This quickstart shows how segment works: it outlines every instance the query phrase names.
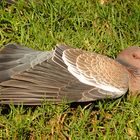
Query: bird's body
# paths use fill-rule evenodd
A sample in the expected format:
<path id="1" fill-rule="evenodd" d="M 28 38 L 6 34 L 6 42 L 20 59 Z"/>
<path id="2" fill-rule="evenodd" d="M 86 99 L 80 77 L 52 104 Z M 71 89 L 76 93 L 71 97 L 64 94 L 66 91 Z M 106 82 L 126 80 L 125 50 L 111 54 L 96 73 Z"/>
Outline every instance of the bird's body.
<path id="1" fill-rule="evenodd" d="M 33 105 L 41 104 L 42 101 L 45 100 L 57 103 L 65 100 L 71 102 L 80 102 L 91 101 L 108 98 L 114 98 L 119 97 L 126 93 L 128 89 L 130 81 L 130 74 L 126 66 L 121 64 L 114 60 L 105 56 L 99 54 L 87 52 L 79 49 L 74 49 L 64 45 L 58 45 L 54 51 L 48 51 L 44 52 L 40 51 L 36 51 L 22 46 L 13 44 L 10 44 L 0 51 L 0 104 L 8 104 L 13 102 L 15 104 L 35 104 Z"/>

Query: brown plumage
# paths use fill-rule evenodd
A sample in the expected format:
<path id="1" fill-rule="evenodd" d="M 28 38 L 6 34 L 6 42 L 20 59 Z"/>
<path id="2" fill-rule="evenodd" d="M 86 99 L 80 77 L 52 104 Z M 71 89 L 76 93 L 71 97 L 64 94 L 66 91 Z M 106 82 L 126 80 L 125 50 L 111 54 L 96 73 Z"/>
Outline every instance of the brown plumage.
<path id="1" fill-rule="evenodd" d="M 44 52 L 40 51 L 36 51 L 19 45 L 14 44 L 10 44 L 0 51 L 0 104 L 8 104 L 12 102 L 15 104 L 19 104 L 36 105 L 41 104 L 42 101 L 45 100 L 57 103 L 64 100 L 70 102 L 80 102 L 91 101 L 108 98 L 116 98 L 121 96 L 126 93 L 129 86 L 132 91 L 140 90 L 139 89 L 137 78 L 139 77 L 139 64 L 137 61 L 135 64 L 135 60 L 139 59 L 140 53 L 140 49 L 137 47 L 131 47 L 119 54 L 116 60 L 107 57 L 99 54 L 87 52 L 79 49 L 74 49 L 64 45 L 57 45 L 55 51 L 48 51 Z M 130 61 L 129 62 L 129 58 L 131 54 L 134 62 Z M 131 81 L 135 81 L 136 85 L 132 85 L 135 83 Z M 138 53 L 135 54 L 134 55 L 133 51 Z"/>

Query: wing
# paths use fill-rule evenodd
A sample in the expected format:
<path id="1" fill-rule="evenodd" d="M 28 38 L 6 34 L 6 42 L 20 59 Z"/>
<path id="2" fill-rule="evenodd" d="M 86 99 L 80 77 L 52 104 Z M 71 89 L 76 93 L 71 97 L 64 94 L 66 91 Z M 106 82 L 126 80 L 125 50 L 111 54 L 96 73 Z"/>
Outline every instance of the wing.
<path id="1" fill-rule="evenodd" d="M 70 48 L 64 45 L 58 45 L 54 51 L 47 51 L 45 52 L 37 51 L 21 46 L 14 44 L 8 44 L 0 53 L 0 104 L 8 104 L 12 102 L 15 104 L 20 104 L 22 103 L 28 105 L 36 105 L 41 104 L 41 102 L 45 100 L 57 103 L 65 100 L 71 102 L 79 102 L 90 101 L 107 98 L 114 98 L 117 96 L 113 92 L 107 91 L 81 82 L 67 70 L 67 63 L 65 64 L 62 57 L 64 52 Z M 73 58 L 82 53 L 82 50 L 77 50 L 77 54 L 73 53 L 74 56 L 71 57 L 73 61 L 71 65 L 75 67 L 74 62 Z"/>
<path id="2" fill-rule="evenodd" d="M 0 51 L 0 82 L 7 80 L 13 76 L 26 70 L 33 67 L 38 64 L 39 64 L 48 59 L 52 57 L 53 52 L 45 52 L 37 51 L 21 46 L 14 44 L 10 44 L 5 47 L 5 48 Z"/>
<path id="3" fill-rule="evenodd" d="M 108 92 L 115 93 L 111 95 L 113 96 L 114 95 L 119 97 L 120 96 L 126 93 L 128 89 L 128 84 L 129 78 L 127 70 L 120 64 L 114 60 L 111 59 L 105 56 L 99 54 L 87 52 L 81 50 L 75 49 L 68 49 L 66 50 L 65 50 L 62 57 L 65 63 L 68 67 L 68 70 L 78 79 L 83 83 L 88 84 L 86 85 L 94 86 L 98 88 L 103 91 L 102 94 Z"/>

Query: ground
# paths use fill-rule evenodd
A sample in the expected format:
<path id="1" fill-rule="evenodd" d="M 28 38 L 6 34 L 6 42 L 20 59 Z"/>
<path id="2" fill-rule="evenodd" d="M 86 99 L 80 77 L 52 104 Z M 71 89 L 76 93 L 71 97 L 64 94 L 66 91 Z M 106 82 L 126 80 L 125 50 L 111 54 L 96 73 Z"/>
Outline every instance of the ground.
<path id="1" fill-rule="evenodd" d="M 0 45 L 2 47 L 8 43 L 16 43 L 23 44 L 31 48 L 42 50 L 52 50 L 57 43 L 64 43 L 76 48 L 81 48 L 93 52 L 104 54 L 112 58 L 115 58 L 118 52 L 129 46 L 136 45 L 140 46 L 140 0 L 134 0 L 133 1 L 127 0 L 69 0 L 32 0 L 28 1 L 20 0 L 11 4 L 0 2 Z M 105 100 L 82 104 L 78 103 L 68 104 L 64 103 L 57 105 L 49 103 L 45 103 L 40 106 L 18 106 L 10 105 L 6 106 L 4 105 L 0 106 L 0 139 L 12 139 L 16 140 L 25 139 L 33 140 L 38 139 L 44 140 L 49 139 L 59 139 L 80 140 L 95 139 L 108 140 L 117 139 L 121 140 L 128 139 L 140 139 L 140 105 L 138 97 L 129 97 L 129 93 L 127 95 L 115 100 Z"/>

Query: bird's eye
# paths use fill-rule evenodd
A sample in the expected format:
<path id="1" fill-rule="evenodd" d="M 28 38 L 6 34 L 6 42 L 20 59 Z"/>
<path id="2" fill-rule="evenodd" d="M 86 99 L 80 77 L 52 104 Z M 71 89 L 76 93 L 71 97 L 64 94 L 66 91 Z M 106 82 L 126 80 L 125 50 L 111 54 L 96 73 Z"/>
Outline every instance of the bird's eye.
<path id="1" fill-rule="evenodd" d="M 132 54 L 132 57 L 135 59 L 140 59 L 140 55 L 139 57 L 137 54 Z"/>
<path id="2" fill-rule="evenodd" d="M 136 59 L 136 55 L 135 54 L 132 55 L 134 59 L 135 57 Z"/>

